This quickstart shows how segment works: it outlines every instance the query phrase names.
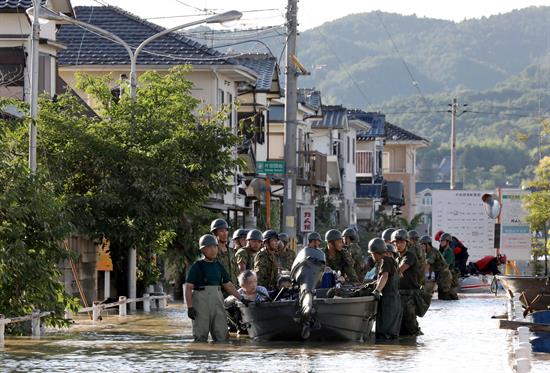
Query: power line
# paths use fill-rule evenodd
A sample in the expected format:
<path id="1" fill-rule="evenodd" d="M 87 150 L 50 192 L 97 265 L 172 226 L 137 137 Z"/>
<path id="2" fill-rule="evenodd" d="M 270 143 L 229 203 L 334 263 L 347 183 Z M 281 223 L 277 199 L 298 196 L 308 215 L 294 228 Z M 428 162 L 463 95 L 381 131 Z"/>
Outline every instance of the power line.
<path id="1" fill-rule="evenodd" d="M 160 16 L 143 18 L 147 20 L 164 19 L 185 18 L 198 16 L 205 15 L 209 15 L 212 13 L 204 13 L 204 12 L 200 14 L 186 15 L 180 15 Z M 256 9 L 254 10 L 249 10 L 241 11 L 241 13 L 252 13 L 261 12 L 274 11 L 278 11 L 281 9 Z"/>
<path id="2" fill-rule="evenodd" d="M 208 9 L 202 9 L 186 3 L 180 0 L 173 0 L 180 4 L 189 8 L 196 10 L 200 12 L 204 12 L 208 14 L 212 14 L 212 10 L 209 11 Z"/>

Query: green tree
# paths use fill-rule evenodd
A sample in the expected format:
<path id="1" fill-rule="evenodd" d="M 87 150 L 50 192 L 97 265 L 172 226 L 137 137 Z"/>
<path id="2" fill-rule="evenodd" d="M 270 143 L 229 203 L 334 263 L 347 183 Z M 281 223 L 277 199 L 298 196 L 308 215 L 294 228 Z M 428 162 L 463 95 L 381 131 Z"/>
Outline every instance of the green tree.
<path id="1" fill-rule="evenodd" d="M 544 230 L 550 220 L 550 156 L 545 156 L 539 163 L 535 171 L 535 179 L 527 185 L 534 191 L 523 198 L 524 206 L 528 212 L 526 220 L 530 223 L 533 230 L 540 231 Z"/>

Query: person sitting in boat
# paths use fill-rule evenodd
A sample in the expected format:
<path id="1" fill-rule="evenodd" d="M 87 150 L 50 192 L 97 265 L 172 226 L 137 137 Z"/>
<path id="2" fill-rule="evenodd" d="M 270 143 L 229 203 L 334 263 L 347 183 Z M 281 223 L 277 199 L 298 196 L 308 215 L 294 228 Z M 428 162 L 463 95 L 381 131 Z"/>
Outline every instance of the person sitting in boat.
<path id="1" fill-rule="evenodd" d="M 259 251 L 254 260 L 254 271 L 257 275 L 258 279 L 258 283 L 270 290 L 276 289 L 278 276 L 278 267 L 277 260 L 275 256 L 278 246 L 278 233 L 273 230 L 268 230 L 263 233 L 263 239 L 264 247 Z"/>
<path id="2" fill-rule="evenodd" d="M 260 251 L 263 237 L 261 232 L 257 229 L 253 229 L 247 232 L 246 239 L 247 245 L 239 249 L 235 255 L 235 259 L 237 264 L 239 268 L 239 274 L 247 270 L 252 270 L 254 265 L 254 259 L 257 253 Z"/>
<path id="3" fill-rule="evenodd" d="M 376 317 L 376 328 L 375 333 L 377 338 L 384 339 L 394 339 L 398 337 L 400 330 L 402 311 L 399 290 L 399 273 L 396 262 L 392 254 L 388 255 L 387 246 L 385 242 L 380 238 L 373 238 L 368 245 L 369 252 L 376 264 L 377 272 L 376 286 L 372 294 L 378 299 L 378 311 Z"/>
<path id="4" fill-rule="evenodd" d="M 198 342 L 207 342 L 210 334 L 214 342 L 226 342 L 229 337 L 225 308 L 221 288 L 245 304 L 249 303 L 235 288 L 231 282 L 229 274 L 222 264 L 216 260 L 218 252 L 218 241 L 213 235 L 203 235 L 198 242 L 203 258 L 192 264 L 187 277 L 185 287 L 185 299 L 188 309 L 188 316 L 192 321 L 192 329 L 194 340 Z"/>
<path id="5" fill-rule="evenodd" d="M 437 283 L 438 299 L 443 300 L 458 300 L 456 289 L 457 284 L 453 284 L 453 279 L 447 263 L 439 251 L 432 246 L 432 241 L 430 236 L 425 235 L 420 238 L 420 243 L 425 251 L 425 255 L 428 266 L 428 279 L 431 280 L 432 272 L 434 273 L 434 276 Z"/>
<path id="6" fill-rule="evenodd" d="M 331 229 L 325 233 L 325 240 L 327 243 L 327 248 L 324 250 L 326 258 L 326 266 L 331 268 L 334 272 L 340 271 L 347 282 L 356 283 L 358 280 L 354 267 L 354 261 L 350 254 L 344 247 L 343 238 L 341 232 L 335 229 Z"/>
<path id="7" fill-rule="evenodd" d="M 286 275 L 282 275 L 278 280 L 277 285 L 277 289 L 274 290 L 269 293 L 270 298 L 275 300 L 276 299 L 281 299 L 288 298 L 291 292 L 292 286 L 292 281 L 290 276 Z"/>
<path id="8" fill-rule="evenodd" d="M 506 264 L 506 255 L 500 255 L 494 256 L 486 256 L 482 258 L 475 262 L 470 262 L 468 267 L 470 274 L 474 275 L 478 274 L 489 275 L 487 274 L 496 275 L 502 274 L 499 269 L 499 265 Z"/>
<path id="9" fill-rule="evenodd" d="M 239 284 L 239 289 L 237 290 L 241 297 L 251 302 L 262 302 L 271 299 L 266 288 L 262 286 L 258 285 L 256 273 L 250 270 L 246 270 L 238 276 Z M 226 307 L 236 303 L 237 299 L 233 296 L 229 296 L 223 301 Z"/>

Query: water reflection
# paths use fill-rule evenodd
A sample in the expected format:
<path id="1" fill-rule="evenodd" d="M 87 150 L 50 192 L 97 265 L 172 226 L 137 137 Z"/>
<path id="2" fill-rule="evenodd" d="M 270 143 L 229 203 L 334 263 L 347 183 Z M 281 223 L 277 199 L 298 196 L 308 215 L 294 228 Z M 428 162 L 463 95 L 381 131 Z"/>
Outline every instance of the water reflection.
<path id="1" fill-rule="evenodd" d="M 326 371 L 352 372 L 356 371 L 403 372 L 505 371 L 510 344 L 510 339 L 505 331 L 497 329 L 497 322 L 489 317 L 505 312 L 505 302 L 503 298 L 471 296 L 456 302 L 442 302 L 435 300 L 426 316 L 420 320 L 424 336 L 401 340 L 397 343 L 373 344 L 345 343 L 262 343 L 243 338 L 235 339 L 229 344 L 192 344 L 190 324 L 181 308 L 173 307 L 159 314 L 129 316 L 120 323 L 116 316 L 107 317 L 98 325 L 82 320 L 69 331 L 52 333 L 37 341 L 26 338 L 8 339 L 6 348 L 0 352 L 0 366 L 5 371 L 55 372 L 59 371 L 140 372 L 163 371 L 167 372 L 186 371 L 222 372 L 243 371 L 313 372 Z M 550 371 L 550 360 L 538 354 L 533 371 Z"/>

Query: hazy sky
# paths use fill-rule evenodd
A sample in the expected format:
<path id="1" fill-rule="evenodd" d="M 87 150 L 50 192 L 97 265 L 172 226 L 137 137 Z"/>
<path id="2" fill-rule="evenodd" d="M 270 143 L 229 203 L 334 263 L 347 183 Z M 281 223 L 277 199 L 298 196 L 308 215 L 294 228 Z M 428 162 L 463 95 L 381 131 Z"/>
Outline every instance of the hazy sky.
<path id="1" fill-rule="evenodd" d="M 456 21 L 472 18 L 478 18 L 506 12 L 516 9 L 532 6 L 550 5 L 550 0 L 393 0 L 341 0 L 337 1 L 321 0 L 299 0 L 299 30 L 305 30 L 349 14 L 378 10 L 408 15 L 415 14 L 420 17 L 425 17 L 445 19 Z M 287 0 L 157 0 L 153 1 L 143 0 L 72 0 L 73 6 L 84 5 L 98 5 L 104 3 L 118 6 L 143 18 L 160 17 L 187 16 L 181 18 L 149 19 L 164 26 L 174 26 L 194 19 L 204 13 L 201 9 L 207 9 L 217 12 L 233 9 L 242 11 L 263 10 L 256 12 L 246 12 L 241 22 L 229 25 L 231 28 L 252 27 L 283 24 Z"/>

